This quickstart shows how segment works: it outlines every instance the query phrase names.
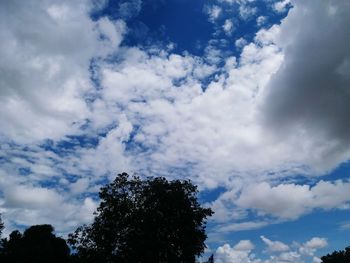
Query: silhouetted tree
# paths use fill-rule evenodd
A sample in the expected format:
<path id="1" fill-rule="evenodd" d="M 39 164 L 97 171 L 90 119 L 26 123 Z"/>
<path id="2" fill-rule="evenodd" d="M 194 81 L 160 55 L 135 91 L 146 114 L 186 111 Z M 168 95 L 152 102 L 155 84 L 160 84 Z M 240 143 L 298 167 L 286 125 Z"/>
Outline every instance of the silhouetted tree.
<path id="1" fill-rule="evenodd" d="M 212 254 L 209 258 L 207 262 L 205 263 L 214 263 L 214 255 Z"/>
<path id="2" fill-rule="evenodd" d="M 335 251 L 331 254 L 327 254 L 326 256 L 321 257 L 322 262 L 325 263 L 349 263 L 350 261 L 350 247 L 346 247 L 345 250 Z"/>
<path id="3" fill-rule="evenodd" d="M 79 227 L 69 238 L 69 242 L 77 252 L 76 256 L 81 262 L 126 263 L 162 263 L 194 263 L 196 257 L 202 253 L 205 247 L 204 242 L 206 238 L 205 230 L 206 218 L 214 213 L 210 208 L 202 208 L 197 199 L 197 188 L 189 181 L 182 181 L 178 180 L 168 181 L 164 178 L 150 178 L 144 181 L 137 177 L 130 177 L 127 173 L 118 175 L 112 183 L 102 188 L 99 194 L 101 200 L 94 221 L 91 225 Z"/>
<path id="4" fill-rule="evenodd" d="M 1 239 L 3 228 L 4 230 L 4 225 L 2 220 L 1 217 L 1 213 L 0 216 L 0 237 Z"/>
<path id="5" fill-rule="evenodd" d="M 2 263 L 15 263 L 19 262 L 34 263 L 45 263 L 49 262 L 56 263 L 64 263 L 69 262 L 70 250 L 64 239 L 57 237 L 53 234 L 54 228 L 50 225 L 38 225 L 30 227 L 24 231 L 23 236 L 18 230 L 14 231 L 10 234 L 9 239 L 2 239 L 1 260 Z"/>

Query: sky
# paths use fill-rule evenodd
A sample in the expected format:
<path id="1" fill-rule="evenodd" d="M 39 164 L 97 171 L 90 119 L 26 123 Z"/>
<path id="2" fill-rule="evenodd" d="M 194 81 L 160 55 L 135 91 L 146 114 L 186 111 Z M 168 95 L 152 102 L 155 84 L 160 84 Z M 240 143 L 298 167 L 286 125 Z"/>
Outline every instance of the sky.
<path id="1" fill-rule="evenodd" d="M 350 2 L 345 0 L 98 0 L 2 0 L 0 6 L 0 212 L 8 232 L 35 224 L 49 223 L 63 236 L 83 224 L 90 223 L 99 201 L 97 195 L 100 188 L 122 172 L 144 176 L 164 176 L 169 179 L 190 179 L 199 187 L 199 199 L 203 205 L 212 207 L 215 213 L 208 223 L 207 255 L 214 254 L 217 263 L 320 262 L 320 256 L 350 244 L 350 39 Z"/>

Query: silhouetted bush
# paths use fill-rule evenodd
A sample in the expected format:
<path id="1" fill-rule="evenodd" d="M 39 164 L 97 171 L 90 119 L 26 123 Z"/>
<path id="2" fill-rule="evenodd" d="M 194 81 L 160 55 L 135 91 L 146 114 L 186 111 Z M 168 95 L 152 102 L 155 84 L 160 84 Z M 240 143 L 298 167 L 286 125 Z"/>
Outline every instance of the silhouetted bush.
<path id="1" fill-rule="evenodd" d="M 1 263 L 46 263 L 50 262 L 55 263 L 64 263 L 69 262 L 70 254 L 70 250 L 64 239 L 57 237 L 53 234 L 54 228 L 50 225 L 38 225 L 30 227 L 24 231 L 23 235 L 17 230 L 13 231 L 8 238 L 2 240 L 1 243 L 0 255 Z"/>

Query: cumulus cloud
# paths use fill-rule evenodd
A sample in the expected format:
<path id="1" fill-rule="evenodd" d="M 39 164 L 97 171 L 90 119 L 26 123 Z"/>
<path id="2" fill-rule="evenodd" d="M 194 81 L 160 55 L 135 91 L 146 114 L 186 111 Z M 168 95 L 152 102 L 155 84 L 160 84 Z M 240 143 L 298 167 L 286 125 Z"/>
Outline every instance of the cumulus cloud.
<path id="1" fill-rule="evenodd" d="M 318 237 L 315 237 L 310 240 L 304 243 L 299 249 L 300 254 L 306 255 L 313 256 L 317 249 L 320 249 L 326 247 L 328 244 L 327 239 Z"/>
<path id="2" fill-rule="evenodd" d="M 253 252 L 255 245 L 249 240 L 243 240 L 239 241 L 236 245 L 232 247 L 228 244 L 218 247 L 215 253 L 215 261 L 222 263 L 233 263 L 237 262 L 242 263 L 286 263 L 321 262 L 319 258 L 314 255 L 317 250 L 326 246 L 328 244 L 324 238 L 315 237 L 301 245 L 297 245 L 294 250 L 290 250 L 289 246 L 280 241 L 272 241 L 266 237 L 262 236 L 262 240 L 267 246 L 270 256 L 266 259 L 258 258 Z M 304 253 L 304 249 L 309 249 L 308 252 L 310 253 Z"/>
<path id="3" fill-rule="evenodd" d="M 249 251 L 255 248 L 254 247 L 254 246 L 250 240 L 242 240 L 240 241 L 236 245 L 232 248 L 238 251 Z"/>
<path id="4" fill-rule="evenodd" d="M 93 217 L 93 213 L 97 207 L 96 202 L 90 198 L 83 199 L 81 203 L 77 201 L 69 200 L 56 191 L 48 188 L 24 185 L 15 186 L 7 183 L 5 186 L 2 209 L 6 216 L 7 227 L 11 230 L 12 224 L 21 225 L 31 225 L 49 223 L 54 224 L 58 232 L 65 233 L 71 231 L 72 227 L 75 227 L 79 224 L 90 223 Z"/>
<path id="5" fill-rule="evenodd" d="M 0 191 L 3 195 L 4 216 L 10 228 L 13 223 L 24 225 L 50 222 L 55 224 L 59 231 L 65 231 L 83 222 L 88 222 L 96 205 L 92 199 L 76 200 L 67 194 L 65 199 L 57 190 L 38 186 L 49 183 L 54 188 L 62 190 L 57 181 L 65 182 L 63 177 L 69 170 L 70 158 L 64 159 L 58 152 L 48 151 L 40 146 L 47 140 L 59 141 L 72 134 L 81 134 L 80 129 L 92 112 L 86 100 L 95 90 L 91 82 L 89 69 L 92 58 L 100 59 L 117 51 L 125 29 L 125 23 L 121 21 L 112 21 L 106 18 L 102 18 L 96 21 L 91 20 L 89 13 L 93 6 L 90 1 L 42 1 L 34 3 L 30 1 L 18 1 L 2 2 L 0 10 L 0 35 L 2 39 L 0 51 L 1 58 L 0 67 L 0 99 L 2 106 L 2 113 L 0 117 L 1 135 L 1 176 Z M 84 190 L 86 183 L 80 181 L 71 187 L 72 192 L 78 193 Z M 66 152 L 71 152 L 76 149 L 72 148 Z"/>
<path id="6" fill-rule="evenodd" d="M 237 49 L 238 48 L 240 49 L 244 47 L 247 43 L 247 41 L 242 37 L 238 39 L 235 41 L 235 45 Z"/>
<path id="7" fill-rule="evenodd" d="M 96 22 L 92 21 L 88 15 L 90 5 L 88 1 L 44 1 L 34 4 L 29 1 L 1 2 L 0 19 L 1 54 L 0 71 L 1 84 L 0 88 L 2 111 L 0 118 L 0 125 L 2 129 L 2 134 L 8 136 L 13 140 L 21 142 L 29 142 L 49 138 L 57 139 L 69 133 L 76 133 L 90 113 L 83 96 L 93 89 L 90 82 L 89 64 L 92 57 L 105 55 L 117 48 L 121 40 L 124 29 L 123 22 L 112 22 L 105 18 Z M 98 40 L 102 34 L 103 41 Z"/>
<path id="8" fill-rule="evenodd" d="M 224 32 L 228 35 L 231 35 L 233 31 L 234 27 L 233 26 L 233 22 L 231 20 L 227 19 L 224 24 L 223 27 Z"/>
<path id="9" fill-rule="evenodd" d="M 257 260 L 254 260 L 254 255 L 250 253 L 254 248 L 254 245 L 248 240 L 241 240 L 240 242 L 233 247 L 232 247 L 228 244 L 226 244 L 220 247 L 216 250 L 215 257 L 215 262 L 222 263 L 244 263 L 261 262 Z"/>
<path id="10" fill-rule="evenodd" d="M 258 17 L 257 17 L 256 21 L 258 26 L 261 26 L 265 24 L 267 20 L 267 17 L 265 16 L 260 16 Z"/>
<path id="11" fill-rule="evenodd" d="M 7 187 L 4 192 L 5 204 L 6 207 L 15 207 L 27 209 L 34 208 L 38 208 L 55 207 L 59 205 L 62 201 L 62 197 L 57 193 L 53 190 L 51 190 L 44 188 L 33 187 L 23 186 L 15 186 L 13 187 Z"/>
<path id="12" fill-rule="evenodd" d="M 349 37 L 347 26 L 350 22 L 348 14 L 350 7 L 349 1 L 339 1 L 330 2 L 308 1 L 291 1 L 293 7 L 286 18 L 282 23 L 279 35 L 276 41 L 277 45 L 283 49 L 284 57 L 283 65 L 271 80 L 267 89 L 264 110 L 266 114 L 266 119 L 272 129 L 281 134 L 286 138 L 299 134 L 304 137 L 303 148 L 312 146 L 313 150 L 312 158 L 308 158 L 308 164 L 320 171 L 329 170 L 349 158 L 349 127 L 348 123 L 349 109 L 349 96 L 348 89 L 350 81 L 348 70 L 344 70 L 347 66 L 350 58 Z M 321 31 L 315 28 L 325 28 Z"/>
<path id="13" fill-rule="evenodd" d="M 280 13 L 283 12 L 285 12 L 290 4 L 291 4 L 291 1 L 289 0 L 281 0 L 283 1 L 278 1 L 275 3 L 273 5 L 274 10 L 275 10 Z"/>
<path id="14" fill-rule="evenodd" d="M 218 19 L 222 12 L 222 8 L 221 7 L 217 5 L 214 5 L 206 8 L 207 10 L 206 9 L 208 16 L 209 14 L 209 21 L 214 22 Z"/>
<path id="15" fill-rule="evenodd" d="M 343 208 L 348 206 L 350 199 L 350 183 L 341 181 L 331 182 L 321 181 L 312 187 L 306 185 L 286 184 L 282 184 L 275 186 L 271 186 L 265 182 L 249 186 L 243 190 L 236 203 L 239 206 L 256 209 L 261 212 L 281 218 L 290 219 L 295 219 L 306 213 L 318 208 L 324 209 Z"/>
<path id="16" fill-rule="evenodd" d="M 246 20 L 250 19 L 256 14 L 258 10 L 257 7 L 253 7 L 248 5 L 243 5 L 243 4 L 239 6 L 239 14 L 242 19 Z"/>
<path id="17" fill-rule="evenodd" d="M 79 179 L 75 182 L 70 185 L 70 189 L 73 194 L 78 194 L 82 193 L 86 191 L 89 185 L 89 180 L 86 178 L 83 178 Z"/>
<path id="18" fill-rule="evenodd" d="M 273 252 L 282 252 L 287 251 L 289 250 L 289 246 L 280 241 L 273 241 L 269 239 L 264 236 L 261 236 L 262 241 L 268 246 L 268 251 Z"/>

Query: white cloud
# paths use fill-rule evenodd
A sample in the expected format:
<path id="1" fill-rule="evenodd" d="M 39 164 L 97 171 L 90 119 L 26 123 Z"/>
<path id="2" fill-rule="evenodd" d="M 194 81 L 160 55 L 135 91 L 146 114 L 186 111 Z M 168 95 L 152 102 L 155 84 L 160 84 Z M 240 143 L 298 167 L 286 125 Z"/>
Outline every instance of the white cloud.
<path id="1" fill-rule="evenodd" d="M 268 246 L 268 251 L 273 252 L 284 252 L 289 250 L 289 246 L 280 241 L 273 241 L 263 236 L 261 236 L 262 241 Z"/>
<path id="2" fill-rule="evenodd" d="M 303 255 L 314 256 L 314 254 L 316 251 L 317 250 L 326 247 L 328 244 L 327 239 L 318 237 L 315 237 L 310 240 L 304 243 L 299 249 L 299 253 Z"/>
<path id="3" fill-rule="evenodd" d="M 248 42 L 242 37 L 238 39 L 235 41 L 235 45 L 237 49 L 238 48 L 240 49 L 244 47 Z"/>
<path id="4" fill-rule="evenodd" d="M 246 221 L 248 222 L 236 223 L 232 223 L 225 225 L 222 226 L 217 229 L 218 232 L 234 232 L 247 230 L 251 230 L 258 229 L 269 224 L 269 222 L 265 221 Z"/>
<path id="5" fill-rule="evenodd" d="M 100 42 L 104 44 L 105 50 L 103 55 L 107 55 L 110 52 L 116 52 L 122 40 L 122 35 L 126 29 L 126 27 L 125 23 L 121 20 L 114 22 L 105 17 L 103 17 L 96 22 L 96 27 L 98 28 L 99 32 L 103 38 L 103 41 Z"/>
<path id="6" fill-rule="evenodd" d="M 339 73 L 338 69 L 342 67 L 350 57 L 349 38 L 347 26 L 350 22 L 350 18 L 347 14 L 350 9 L 350 3 L 345 0 L 333 2 L 306 1 L 291 1 L 293 7 L 281 24 L 280 31 L 276 40 L 276 44 L 283 49 L 284 57 L 284 64 L 274 76 L 266 89 L 266 96 L 264 109 L 266 120 L 271 129 L 283 135 L 285 139 L 298 133 L 304 137 L 303 149 L 313 147 L 313 152 L 306 162 L 319 173 L 323 173 L 332 169 L 340 163 L 349 159 L 349 133 L 348 129 L 349 101 L 349 95 L 347 91 L 350 79 Z M 321 31 L 315 30 L 322 27 L 326 29 Z"/>
<path id="7" fill-rule="evenodd" d="M 209 19 L 211 22 L 215 22 L 218 19 L 222 12 L 222 8 L 216 5 L 212 5 L 214 6 L 207 7 L 207 14 L 209 15 Z"/>
<path id="8" fill-rule="evenodd" d="M 233 23 L 231 20 L 227 19 L 226 19 L 224 23 L 223 28 L 224 32 L 228 35 L 231 35 L 233 31 L 234 28 Z"/>
<path id="9" fill-rule="evenodd" d="M 293 252 L 284 252 L 276 256 L 271 256 L 270 259 L 266 260 L 265 263 L 302 263 L 305 261 L 301 260 L 301 256 L 296 252 L 292 251 Z"/>
<path id="10" fill-rule="evenodd" d="M 28 225 L 42 223 L 52 223 L 61 232 L 69 231 L 78 225 L 91 220 L 96 204 L 92 199 L 77 200 L 68 193 L 63 194 L 64 184 L 60 185 L 56 181 L 68 183 L 63 174 L 70 171 L 77 172 L 77 165 L 71 162 L 75 154 L 64 157 L 39 146 L 47 139 L 64 140 L 66 135 L 81 134 L 80 126 L 91 116 L 91 112 L 85 100 L 88 94 L 95 92 L 90 79 L 89 67 L 92 58 L 102 58 L 118 50 L 125 28 L 124 21 L 111 21 L 105 17 L 93 22 L 89 15 L 91 2 L 83 1 L 43 1 L 32 3 L 32 1 L 21 1 L 1 2 L 0 15 L 0 35 L 2 39 L 0 51 L 1 60 L 0 65 L 0 99 L 2 106 L 2 113 L 0 117 L 1 135 L 1 155 L 6 161 L 1 163 L 0 192 L 4 193 L 4 216 L 9 228 L 14 224 Z M 84 190 L 84 181 L 87 179 L 83 179 L 71 187 L 72 192 L 78 193 Z M 42 184 L 49 184 L 56 189 L 38 187 Z M 64 150 L 70 153 L 76 149 Z M 23 175 L 21 169 L 25 171 Z"/>
<path id="11" fill-rule="evenodd" d="M 257 13 L 258 9 L 255 7 L 254 7 L 247 5 L 240 5 L 239 8 L 239 13 L 241 18 L 245 20 L 248 20 L 252 18 Z"/>
<path id="12" fill-rule="evenodd" d="M 256 21 L 258 26 L 261 26 L 265 24 L 267 20 L 267 17 L 265 16 L 260 16 L 258 17 L 257 17 Z"/>
<path id="13" fill-rule="evenodd" d="M 15 186 L 13 187 L 7 187 L 4 192 L 5 206 L 8 207 L 14 207 L 26 209 L 37 209 L 51 207 L 55 207 L 59 205 L 63 201 L 61 196 L 53 190 L 48 189 L 44 188 L 23 186 Z"/>
<path id="14" fill-rule="evenodd" d="M 288 219 L 294 219 L 313 210 L 319 208 L 324 209 L 341 208 L 346 207 L 350 200 L 350 182 L 335 181 L 334 183 L 321 181 L 312 187 L 305 185 L 283 184 L 272 186 L 265 182 L 249 186 L 243 190 L 236 202 L 237 205 L 243 207 L 256 209 L 262 213 L 272 215 L 276 217 Z"/>
<path id="15" fill-rule="evenodd" d="M 49 138 L 57 139 L 69 133 L 77 133 L 79 127 L 89 115 L 89 111 L 83 96 L 91 90 L 89 67 L 90 59 L 96 56 L 104 55 L 117 48 L 124 30 L 123 22 L 112 23 L 106 18 L 93 23 L 88 14 L 90 6 L 87 1 L 44 1 L 34 4 L 29 1 L 13 1 L 5 3 L 1 3 L 0 14 L 0 34 L 1 40 L 0 56 L 2 57 L 0 65 L 1 83 L 0 89 L 2 109 L 0 120 L 3 135 L 8 136 L 13 140 L 20 142 L 29 142 Z M 104 41 L 100 41 L 100 34 L 104 35 Z"/>
<path id="16" fill-rule="evenodd" d="M 267 45 L 275 43 L 278 36 L 280 32 L 280 26 L 276 25 L 274 25 L 268 29 L 262 29 L 259 31 L 257 33 L 255 37 L 255 41 L 260 44 L 265 45 Z"/>
<path id="17" fill-rule="evenodd" d="M 275 3 L 274 4 L 273 6 L 274 10 L 275 10 L 280 13 L 287 11 L 288 6 L 292 3 L 291 2 L 290 0 L 281 0 L 283 1 L 279 1 Z"/>
<path id="18" fill-rule="evenodd" d="M 272 241 L 265 237 L 261 237 L 264 243 L 268 246 L 268 250 L 270 255 L 267 259 L 263 259 L 258 257 L 253 253 L 254 245 L 251 241 L 247 240 L 242 240 L 236 245 L 232 248 L 229 244 L 225 244 L 217 248 L 215 255 L 215 262 L 224 263 L 293 263 L 316 262 L 321 262 L 319 258 L 313 255 L 317 249 L 323 248 L 327 243 L 324 238 L 315 237 L 308 241 L 303 245 L 298 245 L 295 250 L 290 250 L 289 246 L 280 241 Z M 309 246 L 314 247 L 308 254 L 303 253 L 303 249 Z"/>
<path id="19" fill-rule="evenodd" d="M 105 137 L 101 138 L 98 144 L 95 148 L 81 149 L 79 153 L 79 158 L 78 162 L 80 162 L 79 166 L 88 171 L 92 171 L 95 177 L 103 176 L 112 172 L 111 176 L 115 176 L 114 173 L 120 170 L 128 172 L 130 171 L 129 164 L 130 160 L 128 158 L 124 153 L 125 149 L 123 142 L 128 141 L 130 134 L 132 131 L 132 124 L 124 117 L 126 116 L 121 116 L 117 127 L 111 130 L 107 133 Z"/>
<path id="20" fill-rule="evenodd" d="M 85 198 L 81 203 L 71 199 L 69 200 L 65 199 L 61 194 L 52 189 L 25 185 L 15 186 L 6 182 L 6 191 L 4 192 L 3 211 L 6 216 L 7 227 L 9 230 L 13 228 L 12 224 L 15 223 L 21 225 L 31 225 L 49 223 L 53 224 L 59 233 L 66 233 L 79 224 L 90 223 L 93 217 L 93 213 L 98 205 L 90 198 Z"/>
<path id="21" fill-rule="evenodd" d="M 238 251 L 249 251 L 254 249 L 254 247 L 253 243 L 249 240 L 242 240 L 240 241 L 236 245 L 232 248 Z"/>
<path id="22" fill-rule="evenodd" d="M 87 189 L 89 185 L 89 180 L 86 178 L 82 178 L 80 179 L 79 179 L 74 183 L 70 185 L 70 189 L 73 194 L 78 194 L 82 193 L 87 190 Z"/>
<path id="23" fill-rule="evenodd" d="M 260 262 L 259 260 L 255 260 L 253 254 L 252 256 L 250 252 L 254 249 L 254 245 L 248 240 L 243 240 L 236 244 L 233 248 L 232 246 L 231 248 L 229 244 L 225 244 L 222 246 L 217 248 L 215 255 L 215 262 L 222 263 L 247 263 Z"/>
<path id="24" fill-rule="evenodd" d="M 246 4 L 253 3 L 257 0 L 219 0 L 222 2 L 226 2 L 232 4 L 238 4 L 242 5 L 240 4 Z"/>

